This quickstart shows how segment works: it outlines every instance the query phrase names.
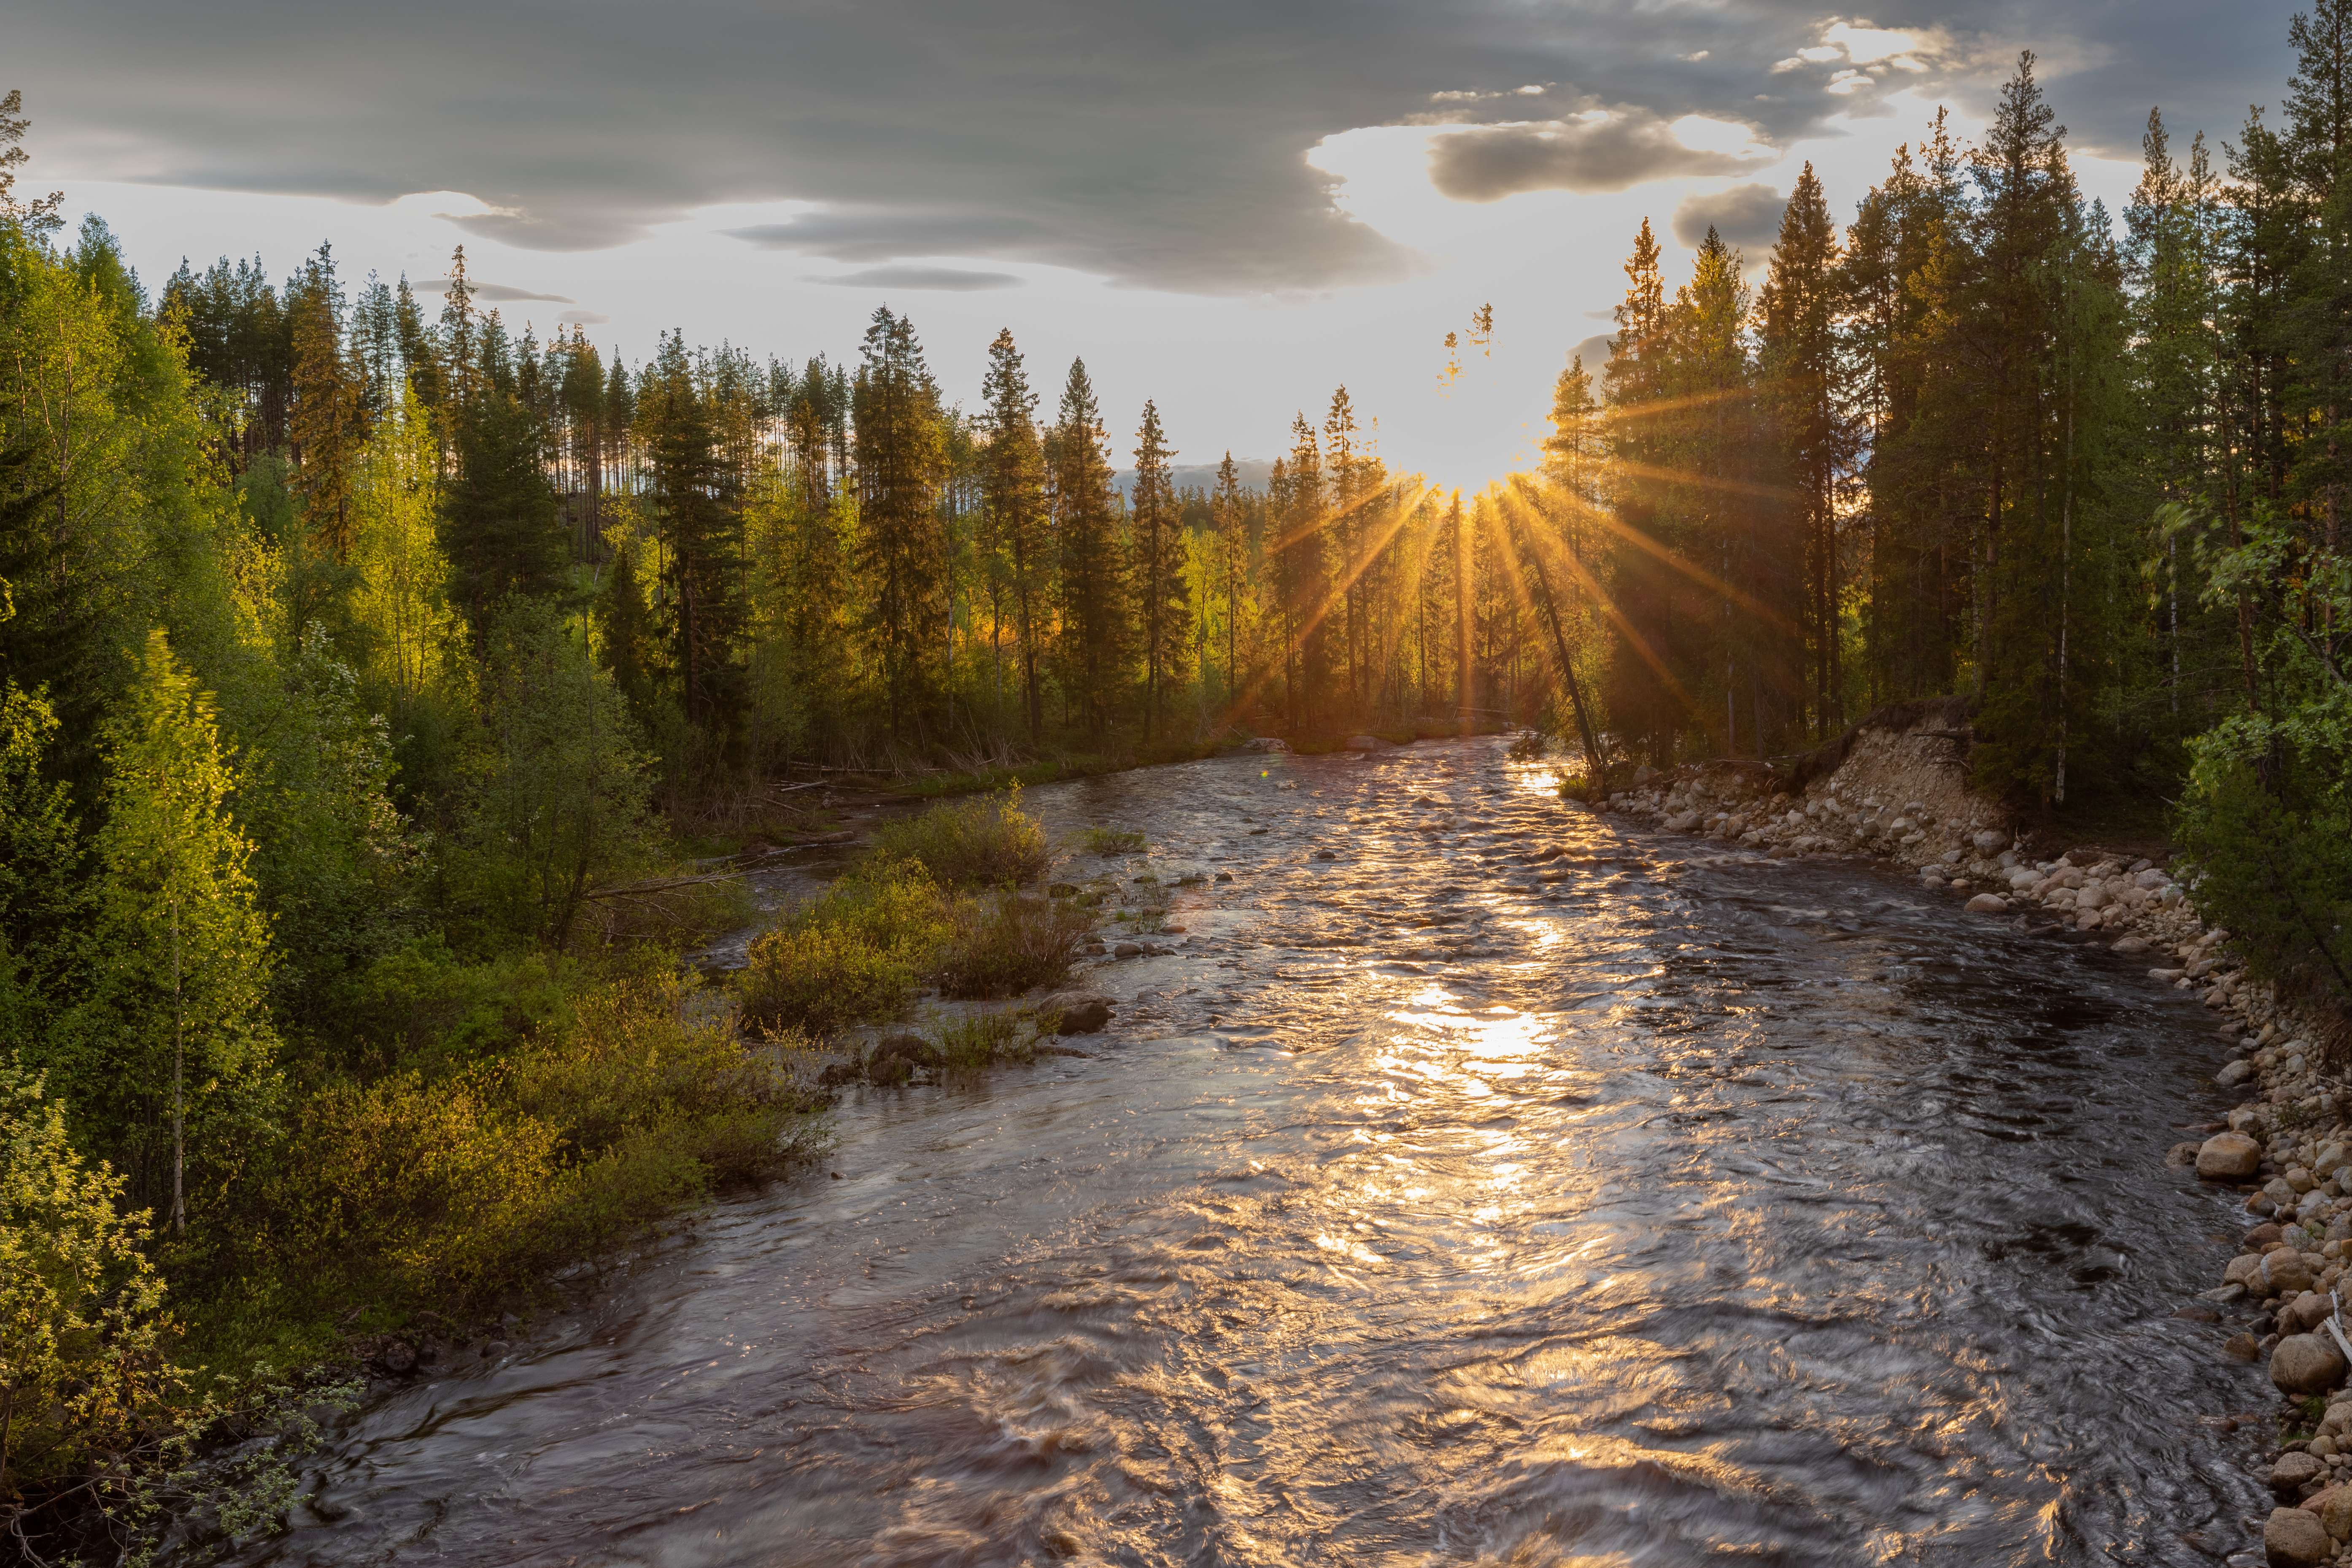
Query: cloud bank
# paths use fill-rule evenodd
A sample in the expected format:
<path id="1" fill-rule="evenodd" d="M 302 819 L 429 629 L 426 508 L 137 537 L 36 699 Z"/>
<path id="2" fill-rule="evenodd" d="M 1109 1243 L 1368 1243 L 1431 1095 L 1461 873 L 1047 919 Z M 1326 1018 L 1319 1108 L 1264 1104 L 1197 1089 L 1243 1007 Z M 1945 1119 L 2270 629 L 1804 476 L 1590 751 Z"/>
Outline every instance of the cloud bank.
<path id="1" fill-rule="evenodd" d="M 1981 113 L 2021 43 L 2035 46 L 2074 144 L 2130 156 L 2152 100 L 2181 131 L 2233 132 L 2249 100 L 2276 101 L 2286 72 L 2283 14 L 2259 19 L 2189 0 L 2095 0 L 2022 13 L 2006 0 L 1910 1 L 1862 18 L 1765 0 L 1626 6 L 1616 0 L 1198 0 L 1185 6 L 1108 6 L 1087 0 L 877 0 L 866 5 L 677 0 L 663 7 L 316 6 L 288 0 L 12 0 L 6 56 L 34 118 L 35 179 L 52 175 L 388 202 L 415 192 L 464 193 L 479 205 L 447 216 L 462 232 L 528 249 L 564 252 L 625 244 L 717 204 L 805 202 L 802 216 L 736 231 L 743 241 L 856 266 L 995 258 L 1074 268 L 1132 287 L 1220 295 L 1319 290 L 1395 279 L 1417 266 L 1413 251 L 1348 216 L 1306 155 L 1321 139 L 1367 125 L 1430 125 L 1433 180 L 1459 200 L 1491 201 L 1528 190 L 1605 191 L 1670 174 L 1737 175 L 1759 155 L 1911 87 Z M 1693 137 L 1694 116 L 1733 138 Z"/>

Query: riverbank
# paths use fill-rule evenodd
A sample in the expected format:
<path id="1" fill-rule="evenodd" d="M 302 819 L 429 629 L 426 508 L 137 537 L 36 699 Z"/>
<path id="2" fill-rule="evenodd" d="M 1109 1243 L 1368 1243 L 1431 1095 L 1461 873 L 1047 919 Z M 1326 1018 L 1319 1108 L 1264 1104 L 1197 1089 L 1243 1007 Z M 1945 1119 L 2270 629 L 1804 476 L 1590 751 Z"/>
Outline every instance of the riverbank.
<path id="1" fill-rule="evenodd" d="M 2078 848 L 2044 858 L 2017 819 L 1968 788 L 1962 713 L 1951 703 L 1887 710 L 1790 771 L 1755 763 L 1707 763 L 1641 776 L 1606 807 L 1669 832 L 1703 836 L 1769 857 L 1866 857 L 1917 874 L 1923 889 L 1962 900 L 1962 911 L 2071 942 L 2094 942 L 2126 957 L 2151 954 L 2150 984 L 2193 994 L 2214 1013 L 2231 1058 L 2214 1081 L 2246 1097 L 2225 1122 L 2183 1122 L 2210 1137 L 2173 1144 L 2166 1163 L 2242 1197 L 2250 1224 L 2217 1284 L 2175 1315 L 2217 1327 L 2216 1355 L 2264 1365 L 2280 1400 L 2261 1476 L 2279 1504 L 2259 1526 L 2264 1560 L 2274 1568 L 2352 1561 L 2352 1394 L 2343 1387 L 2352 1363 L 2352 1322 L 2341 1314 L 2339 1288 L 2352 1261 L 2352 1085 L 2343 1074 L 2343 1021 L 2282 1003 L 2272 988 L 2252 983 L 2226 930 L 2205 926 L 2188 890 L 2153 859 Z M 2215 1410 L 2200 1418 L 2235 1431 L 2241 1417 Z"/>

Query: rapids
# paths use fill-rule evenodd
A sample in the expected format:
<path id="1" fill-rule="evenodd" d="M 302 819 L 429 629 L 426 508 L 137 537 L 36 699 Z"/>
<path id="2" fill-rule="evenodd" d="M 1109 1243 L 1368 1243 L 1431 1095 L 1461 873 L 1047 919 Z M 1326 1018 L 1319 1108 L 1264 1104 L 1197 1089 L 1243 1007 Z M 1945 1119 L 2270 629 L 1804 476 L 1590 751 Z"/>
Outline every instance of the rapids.
<path id="1" fill-rule="evenodd" d="M 2251 1446 L 2198 1417 L 2274 1406 L 2262 1372 L 2217 1354 L 2228 1330 L 2169 1315 L 2213 1278 L 2242 1218 L 2161 1159 L 2179 1124 L 2219 1114 L 2209 1018 L 2101 949 L 2025 935 L 1864 864 L 1766 860 L 1699 839 L 1637 833 L 1552 797 L 1549 774 L 1477 741 L 1355 758 L 1230 757 L 1031 790 L 1025 804 L 1060 832 L 1096 823 L 1146 831 L 1157 875 L 1233 873 L 1175 894 L 1172 955 L 1106 963 L 1081 976 L 1118 1004 L 1110 1032 L 1068 1042 L 1098 1053 L 944 1086 L 848 1092 L 824 1165 L 715 1208 L 495 1370 L 402 1388 L 344 1422 L 289 1531 L 246 1552 L 250 1563 L 603 1564 L 1507 1564 L 2212 1563 L 2265 1508 Z"/>

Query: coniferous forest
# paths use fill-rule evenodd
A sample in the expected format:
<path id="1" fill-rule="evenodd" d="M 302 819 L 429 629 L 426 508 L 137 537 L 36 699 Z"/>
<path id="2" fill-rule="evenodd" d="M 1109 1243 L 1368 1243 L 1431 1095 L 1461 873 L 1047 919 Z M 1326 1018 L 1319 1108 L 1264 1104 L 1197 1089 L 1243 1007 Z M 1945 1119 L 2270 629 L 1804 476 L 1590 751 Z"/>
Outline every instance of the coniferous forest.
<path id="1" fill-rule="evenodd" d="M 25 1548 L 53 1555 L 102 1501 L 121 1543 L 197 1498 L 182 1461 L 216 1419 L 281 1397 L 343 1331 L 418 1310 L 463 1314 L 710 1191 L 799 1159 L 817 1104 L 772 1065 L 771 1044 L 828 1021 L 788 1001 L 740 1012 L 677 956 L 751 916 L 695 863 L 790 829 L 783 789 L 822 776 L 942 793 L 1201 753 L 1257 735 L 1310 751 L 1365 731 L 1397 741 L 1513 728 L 1555 735 L 1570 795 L 1694 757 L 1792 759 L 1882 706 L 1958 696 L 1972 708 L 1977 784 L 2060 823 L 2121 812 L 2165 817 L 2204 879 L 2199 900 L 2290 987 L 2352 993 L 2352 561 L 2342 535 L 2352 472 L 2352 4 L 2294 23 L 2295 72 L 2278 106 L 2210 135 L 2147 119 L 2143 175 L 2121 214 L 2085 198 L 2027 55 L 1979 141 L 1928 123 L 1845 213 L 1806 169 L 1761 267 L 1710 234 L 1686 277 L 1670 276 L 1647 223 L 1631 237 L 1607 362 L 1562 367 L 1536 468 L 1471 493 L 1390 469 L 1344 386 L 1266 438 L 1266 482 L 1176 483 L 1186 436 L 1154 407 L 1105 408 L 1084 364 L 1038 365 L 1002 332 L 978 387 L 941 385 L 911 318 L 883 307 L 853 350 L 769 357 L 667 337 L 648 361 L 624 363 L 573 330 L 543 342 L 476 302 L 460 249 L 433 288 L 347 272 L 325 245 L 280 277 L 254 257 L 136 278 L 106 226 L 26 194 L 29 110 L 12 93 L 0 111 L 0 1117 L 15 1149 L 0 1211 L 0 1502 Z M 987 898 L 917 853 L 766 960 L 873 976 L 877 1016 Z"/>

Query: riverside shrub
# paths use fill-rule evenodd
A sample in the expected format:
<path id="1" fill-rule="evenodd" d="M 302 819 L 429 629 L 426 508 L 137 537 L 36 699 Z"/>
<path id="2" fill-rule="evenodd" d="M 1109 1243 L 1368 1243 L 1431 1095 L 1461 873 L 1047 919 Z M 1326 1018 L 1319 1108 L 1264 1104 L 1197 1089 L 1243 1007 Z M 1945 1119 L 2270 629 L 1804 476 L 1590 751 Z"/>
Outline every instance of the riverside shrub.
<path id="1" fill-rule="evenodd" d="M 1052 857 L 1043 827 L 1020 809 L 1018 785 L 1005 793 L 935 805 L 919 816 L 884 826 L 874 834 L 875 852 L 880 858 L 919 862 L 942 887 L 1019 885 L 1034 881 L 1046 871 Z"/>
<path id="2" fill-rule="evenodd" d="M 793 1087 L 776 1042 L 747 1047 L 723 1012 L 697 1015 L 692 977 L 655 972 L 590 989 L 551 1037 L 434 1083 L 409 1070 L 364 1086 L 330 1087 L 310 1100 L 276 1188 L 270 1250 L 288 1288 L 318 1295 L 365 1288 L 393 1297 L 462 1303 L 483 1299 L 554 1264 L 603 1248 L 711 1188 L 774 1173 L 804 1157 L 814 1142 L 815 1102 Z"/>
<path id="3" fill-rule="evenodd" d="M 743 1017 L 769 1031 L 796 1031 L 824 1037 L 854 1025 L 890 1017 L 904 1008 L 950 928 L 938 886 L 921 862 L 877 859 L 838 882 L 750 945 L 740 993 Z"/>
<path id="4" fill-rule="evenodd" d="M 1078 948 L 1093 926 L 1092 913 L 1066 900 L 1029 900 L 1008 887 L 993 893 L 962 897 L 952 904 L 949 934 L 938 958 L 935 972 L 943 994 L 953 998 L 1011 995 L 1035 986 L 1058 984 L 1066 978 Z"/>

